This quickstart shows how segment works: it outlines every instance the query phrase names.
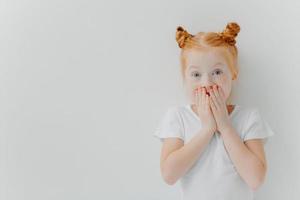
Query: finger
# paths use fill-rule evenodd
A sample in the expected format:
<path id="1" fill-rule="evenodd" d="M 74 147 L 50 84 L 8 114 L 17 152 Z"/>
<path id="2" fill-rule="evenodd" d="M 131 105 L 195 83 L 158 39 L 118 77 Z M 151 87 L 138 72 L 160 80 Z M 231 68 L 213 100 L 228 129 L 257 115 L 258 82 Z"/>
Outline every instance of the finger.
<path id="1" fill-rule="evenodd" d="M 221 87 L 217 87 L 217 90 L 220 96 L 220 99 L 223 101 L 221 102 L 225 102 L 225 94 L 222 89 Z"/>
<path id="2" fill-rule="evenodd" d="M 218 90 L 223 100 L 224 102 L 225 100 L 225 94 L 222 88 L 220 87 L 218 87 Z"/>
<path id="3" fill-rule="evenodd" d="M 223 88 L 218 87 L 220 88 L 217 88 L 219 96 L 220 102 L 221 100 L 221 105 L 226 106 L 225 97 L 225 95 L 222 89 Z"/>
<path id="4" fill-rule="evenodd" d="M 198 109 L 199 103 L 199 93 L 197 88 L 195 97 L 196 101 L 196 105 Z"/>
<path id="5" fill-rule="evenodd" d="M 217 85 L 213 85 L 213 87 L 212 88 L 214 92 L 216 97 L 219 98 L 220 94 L 219 96 L 219 92 L 217 88 Z"/>
<path id="6" fill-rule="evenodd" d="M 198 107 L 201 107 L 202 105 L 201 99 L 203 97 L 201 96 L 202 94 L 201 88 L 199 88 L 198 93 Z"/>
<path id="7" fill-rule="evenodd" d="M 195 98 L 196 97 L 197 89 L 197 88 L 193 90 L 193 94 Z"/>
<path id="8" fill-rule="evenodd" d="M 204 105 L 205 101 L 205 97 L 206 93 L 205 88 L 201 88 L 202 92 L 201 90 L 201 95 L 202 107 Z"/>
<path id="9" fill-rule="evenodd" d="M 214 114 L 217 109 L 215 104 L 212 98 L 212 96 L 210 96 L 209 99 L 210 106 L 213 112 Z"/>
<path id="10" fill-rule="evenodd" d="M 219 107 L 219 103 L 216 96 L 214 91 L 212 89 L 211 94 L 211 98 L 217 110 Z"/>
<path id="11" fill-rule="evenodd" d="M 217 87 L 215 84 L 213 87 L 213 92 L 217 102 L 218 102 L 219 105 L 222 105 L 222 100 L 220 96 L 218 89 L 217 91 Z"/>
<path id="12" fill-rule="evenodd" d="M 205 95 L 205 109 L 208 110 L 209 108 L 209 97 L 206 93 Z"/>

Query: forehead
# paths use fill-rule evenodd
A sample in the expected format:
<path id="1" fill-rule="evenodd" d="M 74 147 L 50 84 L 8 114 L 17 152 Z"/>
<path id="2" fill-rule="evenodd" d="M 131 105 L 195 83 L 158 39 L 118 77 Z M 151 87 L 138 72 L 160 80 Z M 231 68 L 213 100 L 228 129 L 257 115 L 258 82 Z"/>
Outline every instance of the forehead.
<path id="1" fill-rule="evenodd" d="M 186 60 L 187 68 L 195 67 L 202 68 L 206 68 L 211 67 L 217 65 L 222 65 L 226 64 L 226 58 L 223 50 L 216 48 L 208 48 L 210 49 L 201 50 L 197 50 L 193 49 L 189 50 L 186 54 Z"/>

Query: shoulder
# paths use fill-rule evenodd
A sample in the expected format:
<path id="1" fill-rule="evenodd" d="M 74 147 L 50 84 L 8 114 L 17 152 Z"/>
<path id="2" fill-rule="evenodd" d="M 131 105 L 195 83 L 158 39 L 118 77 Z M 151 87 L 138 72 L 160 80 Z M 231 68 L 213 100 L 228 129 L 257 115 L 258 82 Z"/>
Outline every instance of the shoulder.
<path id="1" fill-rule="evenodd" d="M 241 116 L 242 116 L 246 118 L 248 118 L 252 115 L 260 112 L 259 111 L 259 110 L 257 106 L 253 105 L 236 105 L 238 106 L 238 110 L 241 118 Z"/>
<path id="2" fill-rule="evenodd" d="M 172 105 L 164 109 L 163 114 L 163 120 L 176 120 L 180 119 L 180 106 L 178 105 Z"/>
<path id="3" fill-rule="evenodd" d="M 249 122 L 251 125 L 251 121 L 255 121 L 253 118 L 253 114 L 258 112 L 258 110 L 257 106 L 249 105 L 243 105 L 235 104 L 236 106 L 236 110 L 232 111 L 234 112 L 231 116 L 232 122 L 238 127 L 240 127 L 240 130 L 244 130 L 245 128 L 245 127 L 249 126 Z"/>
<path id="4" fill-rule="evenodd" d="M 173 115 L 173 116 L 178 114 L 179 106 L 177 105 L 172 105 L 168 107 L 167 107 L 164 112 L 165 112 L 165 115 Z"/>
<path id="5" fill-rule="evenodd" d="M 261 113 L 260 109 L 256 106 L 248 106 L 247 110 L 248 116 L 245 122 L 243 130 L 243 135 L 244 141 L 246 140 L 253 139 L 264 138 L 264 143 L 266 143 L 267 139 L 267 137 L 274 135 L 274 133 L 272 129 L 267 121 Z"/>
<path id="6" fill-rule="evenodd" d="M 258 106 L 252 105 L 250 106 L 244 106 L 241 108 L 241 112 L 243 113 L 241 118 L 243 118 L 243 122 L 244 130 L 251 129 L 255 127 L 262 126 L 263 126 L 264 121 L 259 109 Z"/>
<path id="7" fill-rule="evenodd" d="M 258 107 L 254 105 L 250 106 L 246 106 L 246 111 L 244 112 L 246 112 L 248 117 L 248 121 L 254 120 L 261 117 L 260 111 Z"/>
<path id="8" fill-rule="evenodd" d="M 166 109 L 166 111 L 167 113 L 176 115 L 180 115 L 186 111 L 187 107 L 187 105 L 172 105 L 170 106 Z"/>
<path id="9" fill-rule="evenodd" d="M 165 116 L 166 118 L 170 118 L 175 119 L 181 122 L 183 122 L 183 120 L 186 116 L 188 112 L 188 105 L 184 105 L 185 104 L 181 105 L 172 105 L 167 108 L 166 108 L 165 112 Z"/>

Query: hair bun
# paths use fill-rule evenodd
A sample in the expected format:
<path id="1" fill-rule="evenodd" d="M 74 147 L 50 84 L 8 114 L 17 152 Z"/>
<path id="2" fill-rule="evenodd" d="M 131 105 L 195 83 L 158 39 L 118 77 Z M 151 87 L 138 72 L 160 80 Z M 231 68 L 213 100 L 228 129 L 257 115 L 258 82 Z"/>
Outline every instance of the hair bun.
<path id="1" fill-rule="evenodd" d="M 220 35 L 224 40 L 224 41 L 230 45 L 235 45 L 236 41 L 235 38 L 238 34 L 240 31 L 240 27 L 237 23 L 233 22 L 229 23 L 228 23 L 224 31 L 220 33 Z"/>
<path id="2" fill-rule="evenodd" d="M 177 27 L 176 36 L 176 40 L 178 44 L 179 47 L 182 48 L 184 47 L 186 41 L 192 37 L 194 36 L 190 34 L 182 27 L 180 26 Z"/>

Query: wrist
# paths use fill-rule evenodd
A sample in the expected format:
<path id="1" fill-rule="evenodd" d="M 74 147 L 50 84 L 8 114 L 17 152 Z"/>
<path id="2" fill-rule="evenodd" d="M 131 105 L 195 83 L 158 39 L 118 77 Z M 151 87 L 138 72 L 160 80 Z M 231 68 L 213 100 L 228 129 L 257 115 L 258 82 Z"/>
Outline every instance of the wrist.
<path id="1" fill-rule="evenodd" d="M 208 128 L 202 128 L 202 130 L 201 131 L 208 134 L 214 134 L 214 133 L 216 130 Z"/>
<path id="2" fill-rule="evenodd" d="M 219 131 L 221 134 L 225 134 L 229 132 L 232 132 L 230 131 L 234 128 L 233 127 L 230 123 L 229 125 L 227 125 L 223 127 L 220 128 Z"/>

